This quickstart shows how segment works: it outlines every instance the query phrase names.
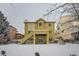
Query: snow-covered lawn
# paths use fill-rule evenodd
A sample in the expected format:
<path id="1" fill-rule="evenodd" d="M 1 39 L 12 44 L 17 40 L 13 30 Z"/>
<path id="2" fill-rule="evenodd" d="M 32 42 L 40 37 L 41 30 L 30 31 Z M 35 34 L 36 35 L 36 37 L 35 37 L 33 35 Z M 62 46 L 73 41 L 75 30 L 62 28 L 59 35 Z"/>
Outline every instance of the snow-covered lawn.
<path id="1" fill-rule="evenodd" d="M 0 51 L 3 50 L 5 50 L 6 51 L 6 55 L 9 56 L 34 56 L 35 54 L 35 52 L 39 52 L 41 56 L 69 56 L 71 54 L 77 54 L 75 55 L 79 56 L 79 44 L 69 44 L 67 43 L 63 45 L 57 44 L 46 44 L 48 45 L 44 44 L 36 45 L 32 45 L 24 44 L 26 45 L 15 44 L 1 45 L 0 46 Z M 1 56 L 1 52 L 0 54 Z"/>

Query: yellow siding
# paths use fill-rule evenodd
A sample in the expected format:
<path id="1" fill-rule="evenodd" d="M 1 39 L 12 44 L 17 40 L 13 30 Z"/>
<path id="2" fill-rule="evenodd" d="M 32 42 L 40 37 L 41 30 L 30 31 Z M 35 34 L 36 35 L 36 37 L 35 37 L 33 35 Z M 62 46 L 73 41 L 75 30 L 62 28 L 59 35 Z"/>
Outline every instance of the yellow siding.
<path id="1" fill-rule="evenodd" d="M 50 40 L 49 41 L 50 37 L 53 41 L 54 39 L 54 35 L 55 37 L 54 30 L 55 29 L 54 24 L 56 22 L 47 22 L 41 18 L 39 19 L 35 22 L 27 22 L 29 21 L 24 22 L 25 24 L 25 38 L 21 40 L 28 42 L 25 40 L 27 40 L 26 37 L 30 35 L 31 32 L 33 32 L 33 34 L 31 36 L 33 35 L 33 39 L 35 45 L 37 40 L 38 42 L 37 38 L 45 38 L 42 40 L 46 41 L 47 45 L 48 44 Z M 38 34 L 42 35 L 46 34 L 46 36 L 36 36 L 37 34 L 40 35 Z M 28 38 L 29 40 L 29 37 Z"/>

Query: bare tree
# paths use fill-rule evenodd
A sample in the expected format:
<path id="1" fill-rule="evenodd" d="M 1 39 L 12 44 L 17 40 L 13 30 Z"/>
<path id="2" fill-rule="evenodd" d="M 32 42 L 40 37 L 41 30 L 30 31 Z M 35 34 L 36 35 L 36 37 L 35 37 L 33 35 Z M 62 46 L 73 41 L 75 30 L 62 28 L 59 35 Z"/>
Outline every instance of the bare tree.
<path id="1" fill-rule="evenodd" d="M 60 11 L 60 16 L 61 16 L 65 13 L 69 13 L 73 15 L 77 15 L 79 19 L 79 3 L 63 3 L 65 4 L 60 4 L 62 5 L 58 4 L 60 6 L 55 7 L 57 6 L 54 6 L 54 9 L 48 11 L 48 13 L 47 13 L 43 16 L 47 16 L 52 13 L 52 15 L 54 11 L 60 10 L 59 13 Z M 62 8 L 62 12 L 61 10 Z M 57 14 L 57 13 L 56 12 L 56 14 Z"/>
<path id="2" fill-rule="evenodd" d="M 78 21 L 79 23 L 79 3 L 66 3 L 62 4 L 57 4 L 58 6 L 55 5 L 53 8 L 54 9 L 49 10 L 44 16 L 47 16 L 51 14 L 52 16 L 53 12 L 55 12 L 57 16 L 58 18 L 58 15 L 57 14 L 59 14 L 59 17 L 63 16 L 62 15 L 67 13 L 68 14 L 74 15 L 74 19 L 72 20 L 67 21 L 66 23 L 70 23 L 74 21 Z M 73 28 L 71 27 L 75 28 L 78 28 L 79 30 L 79 26 L 75 26 L 71 25 L 72 26 L 68 28 Z M 58 9 L 58 12 L 59 12 L 61 13 L 57 13 L 56 13 Z"/>

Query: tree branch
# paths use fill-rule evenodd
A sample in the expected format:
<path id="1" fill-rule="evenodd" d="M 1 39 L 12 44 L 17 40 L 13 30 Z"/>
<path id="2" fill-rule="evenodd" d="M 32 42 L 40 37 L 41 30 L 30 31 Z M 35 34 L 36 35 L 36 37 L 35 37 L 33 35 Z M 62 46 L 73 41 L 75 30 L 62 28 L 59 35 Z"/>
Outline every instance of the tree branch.
<path id="1" fill-rule="evenodd" d="M 72 5 L 74 9 L 74 11 L 75 11 L 77 15 L 79 15 L 74 4 L 72 2 Z"/>
<path id="2" fill-rule="evenodd" d="M 64 6 L 68 4 L 69 3 L 65 3 L 65 4 L 58 7 L 50 11 L 46 14 L 43 16 L 46 16 L 50 14 L 51 12 L 56 10 L 59 9 L 59 8 Z"/>

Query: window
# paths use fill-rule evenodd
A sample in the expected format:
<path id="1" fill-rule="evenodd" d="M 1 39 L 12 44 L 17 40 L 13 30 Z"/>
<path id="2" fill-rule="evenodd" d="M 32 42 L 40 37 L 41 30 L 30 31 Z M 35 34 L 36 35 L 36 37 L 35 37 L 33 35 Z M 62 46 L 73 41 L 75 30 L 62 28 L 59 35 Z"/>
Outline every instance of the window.
<path id="1" fill-rule="evenodd" d="M 58 27 L 58 31 L 60 28 L 61 27 Z"/>
<path id="2" fill-rule="evenodd" d="M 42 26 L 42 23 L 40 21 L 39 26 Z"/>
<path id="3" fill-rule="evenodd" d="M 28 31 L 29 34 L 31 31 Z"/>
<path id="4" fill-rule="evenodd" d="M 48 25 L 51 26 L 51 24 Z"/>
<path id="5" fill-rule="evenodd" d="M 49 31 L 49 33 L 52 33 L 52 31 Z"/>
<path id="6" fill-rule="evenodd" d="M 58 33 L 59 35 L 59 32 Z"/>
<path id="7" fill-rule="evenodd" d="M 51 41 L 52 41 L 52 38 L 48 39 Z"/>
<path id="8" fill-rule="evenodd" d="M 62 23 L 61 26 L 63 26 Z"/>
<path id="9" fill-rule="evenodd" d="M 64 30 L 61 31 L 64 32 Z"/>
<path id="10" fill-rule="evenodd" d="M 42 37 L 40 40 L 39 38 L 39 43 L 42 43 L 43 41 Z"/>

